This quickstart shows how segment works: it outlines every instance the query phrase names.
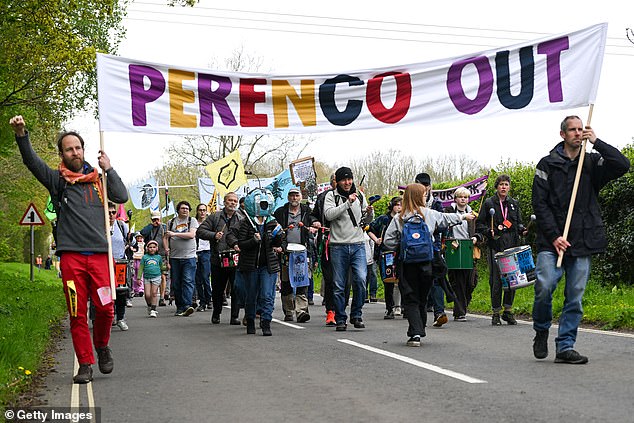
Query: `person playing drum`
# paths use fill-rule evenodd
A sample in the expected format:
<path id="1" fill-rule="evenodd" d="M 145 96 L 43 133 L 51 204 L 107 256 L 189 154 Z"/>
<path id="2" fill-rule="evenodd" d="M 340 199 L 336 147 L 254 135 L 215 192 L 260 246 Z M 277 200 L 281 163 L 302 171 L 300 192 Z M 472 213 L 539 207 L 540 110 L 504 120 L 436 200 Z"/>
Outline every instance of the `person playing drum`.
<path id="1" fill-rule="evenodd" d="M 503 173 L 496 178 L 495 185 L 496 193 L 485 200 L 480 214 L 477 219 L 476 229 L 478 241 L 487 240 L 488 250 L 487 259 L 490 273 L 489 277 L 491 300 L 493 313 L 491 325 L 498 326 L 502 324 L 500 318 L 510 325 L 517 325 L 512 309 L 515 294 L 514 290 L 503 290 L 499 270 L 494 258 L 495 253 L 520 245 L 520 235 L 525 236 L 527 232 L 527 228 L 523 225 L 518 201 L 509 196 L 511 185 L 510 177 Z M 503 304 L 504 310 L 500 316 Z"/>
<path id="2" fill-rule="evenodd" d="M 285 315 L 284 321 L 293 321 L 293 311 L 299 324 L 309 321 L 310 317 L 307 296 L 308 286 L 300 286 L 295 289 L 295 298 L 293 298 L 293 289 L 290 282 L 289 265 L 288 259 L 289 253 L 288 244 L 294 244 L 303 246 L 306 252 L 312 251 L 315 247 L 313 234 L 318 230 L 311 225 L 318 220 L 311 215 L 311 210 L 309 206 L 301 203 L 302 195 L 299 188 L 293 187 L 288 191 L 288 202 L 274 211 L 274 217 L 286 232 L 286 241 L 284 245 L 285 259 L 282 263 L 282 269 L 280 274 L 282 307 Z"/>
<path id="3" fill-rule="evenodd" d="M 228 246 L 226 238 L 231 229 L 238 228 L 243 217 L 242 213 L 236 213 L 238 206 L 238 195 L 233 192 L 228 192 L 224 198 L 224 209 L 215 213 L 208 215 L 198 228 L 196 234 L 198 238 L 210 241 L 211 253 L 211 278 L 212 288 L 211 292 L 213 308 L 211 319 L 211 324 L 219 324 L 222 309 L 223 295 L 228 282 L 232 284 L 231 312 L 230 325 L 240 325 L 238 318 L 240 302 L 234 288 L 236 269 L 235 265 L 223 266 L 222 257 L 230 250 L 236 253 L 239 249 Z"/>
<path id="4" fill-rule="evenodd" d="M 475 266 L 469 269 L 448 269 L 448 277 L 450 282 L 455 293 L 453 311 L 453 320 L 461 322 L 466 321 L 466 312 L 474 289 L 477 282 L 477 271 Z M 448 238 L 454 238 L 454 241 L 463 240 L 471 240 L 474 244 L 478 241 L 475 235 L 475 221 L 462 221 L 459 225 L 449 226 Z M 470 195 L 469 190 L 463 187 L 459 187 L 454 193 L 455 205 L 446 208 L 444 212 L 461 214 L 473 212 L 471 208 L 468 204 Z"/>

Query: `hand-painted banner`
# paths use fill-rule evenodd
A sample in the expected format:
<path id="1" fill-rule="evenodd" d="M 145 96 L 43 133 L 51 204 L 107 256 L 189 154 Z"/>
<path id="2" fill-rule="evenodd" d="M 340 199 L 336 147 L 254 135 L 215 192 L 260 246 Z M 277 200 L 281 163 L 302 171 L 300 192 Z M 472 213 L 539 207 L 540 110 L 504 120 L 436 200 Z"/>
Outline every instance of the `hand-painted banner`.
<path id="1" fill-rule="evenodd" d="M 454 193 L 458 188 L 463 187 L 469 190 L 470 194 L 469 198 L 469 202 L 477 200 L 486 194 L 488 175 L 484 175 L 484 176 L 468 182 L 456 187 L 442 190 L 432 190 L 432 195 L 442 202 L 443 207 L 451 206 L 454 201 Z"/>
<path id="2" fill-rule="evenodd" d="M 210 164 L 205 167 L 219 195 L 223 196 L 227 193 L 235 190 L 247 182 L 247 178 L 244 171 L 244 167 L 239 150 L 235 150 L 223 158 Z"/>
<path id="3" fill-rule="evenodd" d="M 443 207 L 449 207 L 454 201 L 454 193 L 458 188 L 463 187 L 469 190 L 470 194 L 469 198 L 469 202 L 477 200 L 486 194 L 488 175 L 483 176 L 455 187 L 442 190 L 432 190 L 433 197 L 441 201 Z M 399 190 L 405 190 L 406 186 L 398 185 Z"/>
<path id="4" fill-rule="evenodd" d="M 283 75 L 251 74 L 189 68 L 178 65 L 157 64 L 102 54 L 97 55 L 99 113 L 101 131 L 185 134 L 223 134 L 306 133 L 359 129 L 369 129 L 408 124 L 459 119 L 469 116 L 486 117 L 514 111 L 539 111 L 568 109 L 592 104 L 596 98 L 607 33 L 607 24 L 599 24 L 579 31 L 453 58 L 393 67 L 315 75 Z"/>
<path id="5" fill-rule="evenodd" d="M 139 185 L 130 187 L 128 189 L 130 198 L 135 208 L 140 210 L 144 209 L 159 210 L 159 188 L 154 178 L 148 178 L 148 180 Z"/>

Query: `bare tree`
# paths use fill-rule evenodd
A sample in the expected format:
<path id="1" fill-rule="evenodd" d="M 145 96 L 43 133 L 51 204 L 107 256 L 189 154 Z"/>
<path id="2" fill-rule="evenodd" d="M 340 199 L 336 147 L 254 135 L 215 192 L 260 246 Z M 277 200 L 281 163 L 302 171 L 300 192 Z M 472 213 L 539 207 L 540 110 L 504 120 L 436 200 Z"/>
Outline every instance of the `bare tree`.
<path id="1" fill-rule="evenodd" d="M 478 176 L 485 171 L 478 163 L 464 156 L 445 156 L 429 157 L 422 160 L 416 160 L 413 156 L 408 156 L 397 150 L 390 150 L 386 152 L 374 152 L 353 161 L 351 167 L 356 175 L 355 179 L 359 184 L 365 175 L 364 186 L 366 193 L 388 195 L 394 193 L 398 188 L 414 181 L 415 177 L 418 173 L 424 172 L 429 173 L 434 183 L 444 182 L 461 181 L 466 178 Z"/>

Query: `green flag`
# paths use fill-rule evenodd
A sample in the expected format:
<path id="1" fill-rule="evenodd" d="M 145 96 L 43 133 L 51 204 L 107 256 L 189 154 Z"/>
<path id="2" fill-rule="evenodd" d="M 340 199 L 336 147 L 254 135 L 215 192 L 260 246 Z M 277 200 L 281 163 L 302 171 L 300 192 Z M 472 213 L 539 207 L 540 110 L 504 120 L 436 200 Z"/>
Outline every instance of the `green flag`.
<path id="1" fill-rule="evenodd" d="M 57 217 L 50 195 L 49 195 L 46 207 L 44 211 L 45 216 L 51 221 L 57 218 Z"/>

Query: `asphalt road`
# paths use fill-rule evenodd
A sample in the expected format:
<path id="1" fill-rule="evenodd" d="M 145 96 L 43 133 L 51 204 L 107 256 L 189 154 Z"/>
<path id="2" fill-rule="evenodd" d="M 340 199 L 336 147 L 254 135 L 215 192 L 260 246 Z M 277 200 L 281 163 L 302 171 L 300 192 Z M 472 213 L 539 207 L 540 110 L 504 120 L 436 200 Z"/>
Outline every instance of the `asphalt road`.
<path id="1" fill-rule="evenodd" d="M 578 335 L 577 350 L 590 357 L 587 365 L 554 364 L 554 329 L 549 340 L 550 357 L 537 361 L 532 354 L 533 329 L 527 321 L 515 326 L 491 327 L 490 317 L 469 315 L 466 322 L 450 322 L 442 328 L 429 328 L 420 348 L 406 347 L 406 319 L 383 320 L 384 304 L 366 304 L 363 309 L 366 329 L 338 332 L 324 325 L 323 306 L 311 306 L 312 319 L 308 323 L 288 325 L 274 319 L 272 326 L 273 336 L 247 335 L 245 327 L 228 325 L 229 310 L 224 308 L 221 325 L 210 325 L 210 311 L 193 314 L 187 318 L 173 316 L 175 307 L 161 307 L 159 319 L 147 318 L 143 298 L 134 298 L 134 307 L 127 309 L 128 332 L 113 328 L 111 342 L 115 359 L 115 371 L 109 375 L 101 375 L 95 366 L 95 380 L 89 385 L 72 385 L 74 356 L 68 331 L 57 355 L 57 365 L 46 381 L 45 399 L 50 407 L 77 405 L 101 407 L 101 422 L 180 422 L 187 421 L 242 422 L 409 421 L 420 418 L 426 421 L 442 420 L 452 422 L 634 422 L 634 335 L 583 330 Z M 282 319 L 279 295 L 274 317 Z"/>

